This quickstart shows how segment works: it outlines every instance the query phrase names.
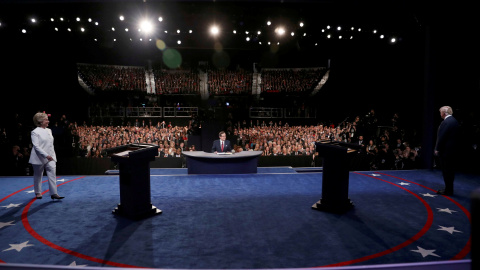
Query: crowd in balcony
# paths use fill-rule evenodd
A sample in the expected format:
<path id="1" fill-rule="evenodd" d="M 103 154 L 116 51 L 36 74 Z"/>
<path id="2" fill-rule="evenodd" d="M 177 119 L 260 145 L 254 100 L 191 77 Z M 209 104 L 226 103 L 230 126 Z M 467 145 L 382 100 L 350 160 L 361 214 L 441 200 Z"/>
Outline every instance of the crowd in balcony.
<path id="1" fill-rule="evenodd" d="M 78 64 L 78 74 L 89 87 L 95 92 L 107 90 L 118 90 L 147 91 L 146 83 L 147 79 L 146 71 L 144 67 L 121 66 L 114 66 L 87 64 Z M 259 75 L 259 79 L 258 83 L 262 93 L 304 93 L 311 92 L 321 79 L 325 71 L 323 68 L 309 68 L 307 69 L 264 69 Z M 210 94 L 218 96 L 225 95 L 251 95 L 253 90 L 253 73 L 240 68 L 236 70 L 206 70 L 207 75 L 207 89 Z M 155 88 L 155 93 L 159 95 L 192 94 L 200 94 L 200 80 L 199 73 L 194 70 L 167 70 L 153 68 L 153 72 Z"/>
<path id="2" fill-rule="evenodd" d="M 270 70 L 262 70 L 262 84 L 261 89 L 262 93 L 282 93 L 295 92 L 300 93 L 307 92 L 311 92 L 316 85 L 321 80 L 323 73 L 323 69 L 274 69 Z"/>
<path id="3" fill-rule="evenodd" d="M 125 66 L 98 65 L 88 64 L 78 64 L 77 66 L 79 75 L 86 84 L 95 91 L 122 90 L 129 90 L 146 91 L 146 81 L 145 70 L 143 67 Z"/>
<path id="4" fill-rule="evenodd" d="M 252 90 L 252 73 L 242 69 L 236 71 L 220 70 L 208 70 L 208 87 L 210 95 L 240 95 L 251 94 Z"/>
<path id="5" fill-rule="evenodd" d="M 155 78 L 155 90 L 158 95 L 169 94 L 200 94 L 200 80 L 197 73 L 192 71 L 174 71 L 156 70 L 152 70 Z"/>

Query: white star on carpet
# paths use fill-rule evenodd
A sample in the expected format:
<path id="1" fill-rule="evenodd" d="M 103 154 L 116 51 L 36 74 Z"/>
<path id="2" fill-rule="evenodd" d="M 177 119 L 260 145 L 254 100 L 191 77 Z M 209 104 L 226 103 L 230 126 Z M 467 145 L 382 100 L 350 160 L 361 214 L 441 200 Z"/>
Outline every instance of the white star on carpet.
<path id="1" fill-rule="evenodd" d="M 36 191 L 32 190 L 28 190 L 30 191 L 26 191 L 26 193 L 34 193 Z"/>
<path id="2" fill-rule="evenodd" d="M 397 184 L 400 184 L 398 185 L 404 186 L 408 186 L 411 184 L 409 183 L 401 182 Z"/>
<path id="3" fill-rule="evenodd" d="M 460 232 L 461 234 L 461 231 L 455 230 L 454 227 L 446 227 L 439 225 L 440 228 L 436 230 L 441 230 L 449 232 L 451 234 L 453 234 L 453 232 Z"/>
<path id="4" fill-rule="evenodd" d="M 24 248 L 30 246 L 35 246 L 32 244 L 28 244 L 29 241 L 26 241 L 20 244 L 9 244 L 11 247 L 7 249 L 3 250 L 3 252 L 6 251 L 15 249 L 18 253 L 19 252 Z"/>
<path id="5" fill-rule="evenodd" d="M 64 182 L 66 180 L 64 179 L 58 179 L 55 181 L 60 182 Z"/>
<path id="6" fill-rule="evenodd" d="M 425 257 L 430 255 L 432 256 L 441 257 L 433 252 L 435 252 L 435 250 L 427 250 L 422 248 L 418 246 L 417 245 L 417 250 L 411 250 L 411 251 L 419 253 L 425 258 Z"/>
<path id="7" fill-rule="evenodd" d="M 440 211 L 438 212 L 445 212 L 451 214 L 453 213 L 451 212 L 456 212 L 458 211 L 452 210 L 451 210 L 448 208 L 443 208 L 445 209 L 440 208 L 436 208 Z"/>
<path id="8" fill-rule="evenodd" d="M 86 265 L 78 265 L 77 266 L 76 261 L 74 261 L 68 266 L 79 267 L 85 267 L 88 265 L 84 264 Z"/>
<path id="9" fill-rule="evenodd" d="M 424 193 L 419 193 L 425 197 L 436 197 L 437 195 L 436 194 Z"/>
<path id="10" fill-rule="evenodd" d="M 370 174 L 372 176 L 376 176 L 374 177 L 382 176 L 379 174 Z"/>
<path id="11" fill-rule="evenodd" d="M 3 207 L 9 209 L 7 208 L 19 207 L 21 204 L 22 203 L 18 204 L 14 204 L 10 203 L 10 204 L 6 206 L 1 206 Z"/>
<path id="12" fill-rule="evenodd" d="M 15 225 L 16 224 L 11 224 L 15 221 L 10 221 L 8 222 L 0 222 L 0 229 L 4 227 L 9 226 Z"/>

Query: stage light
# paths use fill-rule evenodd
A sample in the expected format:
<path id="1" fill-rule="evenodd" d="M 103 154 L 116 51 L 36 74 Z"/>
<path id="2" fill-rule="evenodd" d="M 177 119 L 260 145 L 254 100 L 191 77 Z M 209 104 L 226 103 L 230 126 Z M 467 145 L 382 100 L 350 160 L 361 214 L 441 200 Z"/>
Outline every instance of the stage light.
<path id="1" fill-rule="evenodd" d="M 78 18 L 77 16 L 76 21 L 79 22 L 80 20 L 79 16 Z"/>
<path id="2" fill-rule="evenodd" d="M 120 21 L 124 21 L 124 19 L 125 19 L 123 15 L 122 15 L 119 17 Z"/>
<path id="3" fill-rule="evenodd" d="M 267 25 L 270 26 L 271 25 L 271 21 L 267 21 Z"/>
<path id="4" fill-rule="evenodd" d="M 51 21 L 54 22 L 54 18 L 50 18 Z"/>
<path id="5" fill-rule="evenodd" d="M 257 31 L 257 35 L 261 35 L 261 31 Z"/>
<path id="6" fill-rule="evenodd" d="M 34 18 L 32 18 L 31 21 L 32 23 L 36 23 L 36 19 Z"/>
<path id="7" fill-rule="evenodd" d="M 301 26 L 299 27 L 301 27 L 305 26 L 304 25 L 303 21 L 302 23 L 301 21 L 299 25 Z"/>
<path id="8" fill-rule="evenodd" d="M 26 29 L 22 29 L 21 32 L 25 34 L 26 33 L 27 33 Z"/>
<path id="9" fill-rule="evenodd" d="M 128 32 L 130 30 L 127 28 L 125 28 L 125 32 Z"/>
<path id="10" fill-rule="evenodd" d="M 291 33 L 292 38 L 295 34 L 294 32 L 291 32 Z"/>
<path id="11" fill-rule="evenodd" d="M 140 27 L 142 30 L 143 31 L 147 33 L 147 34 L 153 31 L 153 24 L 150 22 L 146 20 L 145 20 L 141 22 Z"/>
<path id="12" fill-rule="evenodd" d="M 275 29 L 275 33 L 276 33 L 281 36 L 282 35 L 286 34 L 285 33 L 285 29 L 283 27 L 279 27 Z"/>
<path id="13" fill-rule="evenodd" d="M 85 32 L 85 28 L 82 27 L 80 28 L 81 32 Z"/>
<path id="14" fill-rule="evenodd" d="M 158 20 L 160 22 L 162 22 L 163 21 L 163 17 L 159 17 Z"/>
<path id="15" fill-rule="evenodd" d="M 210 29 L 210 33 L 215 36 L 216 36 L 218 35 L 220 31 L 218 27 L 216 26 L 212 26 Z"/>
<path id="16" fill-rule="evenodd" d="M 177 43 L 179 45 L 182 43 L 181 40 L 178 40 Z"/>

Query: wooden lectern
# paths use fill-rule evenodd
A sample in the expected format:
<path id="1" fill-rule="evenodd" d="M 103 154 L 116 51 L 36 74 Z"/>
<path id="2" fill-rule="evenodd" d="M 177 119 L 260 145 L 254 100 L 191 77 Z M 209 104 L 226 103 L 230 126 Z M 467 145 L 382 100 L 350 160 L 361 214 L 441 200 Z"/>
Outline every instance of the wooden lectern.
<path id="1" fill-rule="evenodd" d="M 159 146 L 152 144 L 131 144 L 112 148 L 106 150 L 107 154 L 111 157 L 112 162 L 119 163 L 120 197 L 120 202 L 113 212 L 115 214 L 136 220 L 145 218 L 162 213 L 162 211 L 151 204 L 150 176 L 150 162 L 155 160 L 155 158 L 158 154 L 158 150 Z"/>
<path id="2" fill-rule="evenodd" d="M 338 213 L 342 213 L 347 211 L 353 207 L 353 203 L 349 198 L 348 194 L 349 184 L 349 166 L 350 160 L 349 156 L 358 151 L 350 147 L 356 147 L 356 145 L 332 141 L 321 141 L 316 143 L 316 150 L 323 159 L 322 190 L 322 198 L 311 207 L 317 210 Z"/>

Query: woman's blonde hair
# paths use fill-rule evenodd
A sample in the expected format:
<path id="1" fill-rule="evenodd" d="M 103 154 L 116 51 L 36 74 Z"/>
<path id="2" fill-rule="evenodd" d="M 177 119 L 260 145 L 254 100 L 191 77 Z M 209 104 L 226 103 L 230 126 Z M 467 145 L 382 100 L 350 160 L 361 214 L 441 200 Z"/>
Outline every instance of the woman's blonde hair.
<path id="1" fill-rule="evenodd" d="M 34 124 L 38 127 L 41 126 L 42 122 L 48 118 L 48 115 L 45 113 L 43 113 L 39 112 L 34 115 L 33 120 Z"/>

